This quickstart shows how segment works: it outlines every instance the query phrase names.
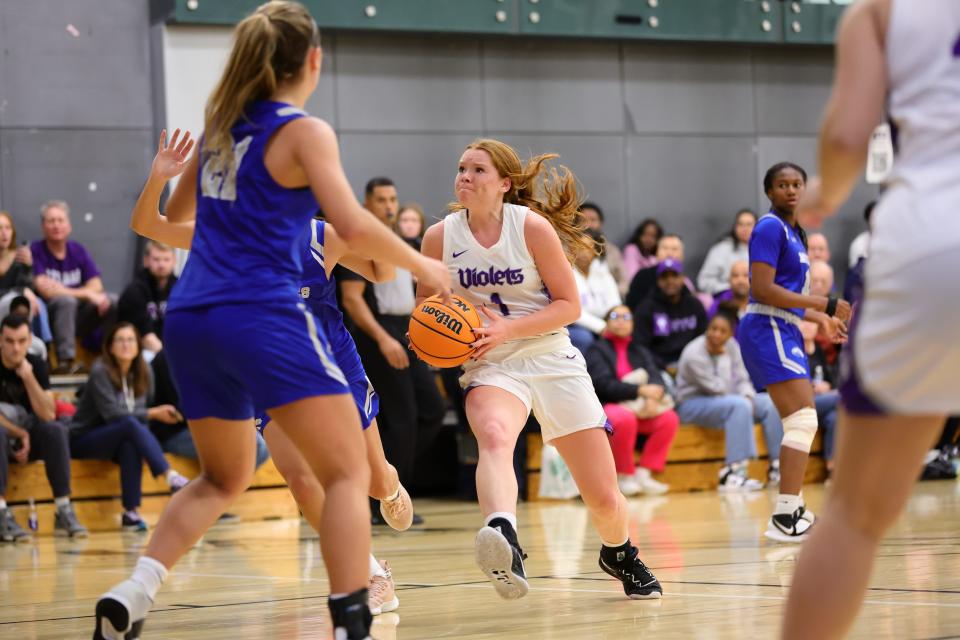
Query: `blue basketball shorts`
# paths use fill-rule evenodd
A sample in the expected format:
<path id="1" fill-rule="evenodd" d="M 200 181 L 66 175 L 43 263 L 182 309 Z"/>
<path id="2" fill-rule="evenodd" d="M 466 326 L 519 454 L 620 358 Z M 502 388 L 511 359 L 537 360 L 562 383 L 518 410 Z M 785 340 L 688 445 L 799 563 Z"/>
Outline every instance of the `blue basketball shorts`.
<path id="1" fill-rule="evenodd" d="M 213 418 L 240 420 L 254 417 L 256 408 L 274 408 L 309 397 L 349 393 L 347 380 L 334 358 L 332 349 L 322 327 L 302 302 L 292 300 L 288 303 L 260 305 L 228 305 L 171 311 L 166 315 L 163 339 L 171 370 L 180 393 L 184 416 L 188 419 Z"/>
<path id="2" fill-rule="evenodd" d="M 804 348 L 804 341 L 798 326 L 782 318 L 756 313 L 748 313 L 740 320 L 737 332 L 737 336 L 745 366 L 755 387 L 762 390 L 773 384 L 794 379 L 810 379 L 808 360 Z"/>
<path id="3" fill-rule="evenodd" d="M 354 341 L 340 318 L 326 322 L 322 314 L 323 306 L 318 304 L 314 309 L 307 301 L 308 308 L 316 312 L 315 319 L 323 328 L 331 347 L 334 358 L 343 374 L 359 411 L 362 427 L 365 431 L 371 425 L 379 411 L 379 399 L 365 372 Z M 261 410 L 258 407 L 256 423 L 261 433 L 270 421 L 265 409 Z"/>

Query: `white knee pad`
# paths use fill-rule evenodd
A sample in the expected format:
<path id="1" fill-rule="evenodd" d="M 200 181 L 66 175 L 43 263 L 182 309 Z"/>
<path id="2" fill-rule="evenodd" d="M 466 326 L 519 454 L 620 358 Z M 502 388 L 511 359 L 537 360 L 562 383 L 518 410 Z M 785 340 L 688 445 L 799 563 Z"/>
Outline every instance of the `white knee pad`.
<path id="1" fill-rule="evenodd" d="M 808 407 L 799 410 L 783 419 L 784 435 L 782 445 L 809 454 L 818 426 L 818 420 L 816 410 Z"/>

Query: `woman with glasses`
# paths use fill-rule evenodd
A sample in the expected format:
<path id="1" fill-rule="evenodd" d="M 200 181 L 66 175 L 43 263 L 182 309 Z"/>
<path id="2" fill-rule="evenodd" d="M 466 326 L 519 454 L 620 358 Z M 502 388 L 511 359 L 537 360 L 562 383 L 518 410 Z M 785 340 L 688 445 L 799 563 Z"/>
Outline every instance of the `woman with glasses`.
<path id="1" fill-rule="evenodd" d="M 154 383 L 150 366 L 144 361 L 140 349 L 140 336 L 132 324 L 123 322 L 114 326 L 105 337 L 102 356 L 92 367 L 71 426 L 70 445 L 72 458 L 109 460 L 121 466 L 122 528 L 129 531 L 146 531 L 147 526 L 139 514 L 142 472 L 144 460 L 155 477 L 164 476 L 171 491 L 175 492 L 187 484 L 188 480 L 171 468 L 164 455 L 160 443 L 146 425 L 151 420 L 173 424 L 183 419 L 172 405 L 149 407 L 153 393 Z"/>
<path id="2" fill-rule="evenodd" d="M 614 457 L 620 488 L 623 494 L 629 496 L 641 493 L 656 495 L 667 492 L 670 487 L 653 479 L 651 473 L 663 471 L 670 447 L 677 433 L 679 419 L 666 392 L 652 354 L 642 345 L 633 341 L 633 315 L 625 305 L 617 305 L 606 314 L 606 326 L 601 338 L 594 342 L 586 354 L 587 367 L 598 397 L 613 428 L 610 442 Z M 634 460 L 634 451 L 639 434 L 647 435 L 638 466 Z"/>

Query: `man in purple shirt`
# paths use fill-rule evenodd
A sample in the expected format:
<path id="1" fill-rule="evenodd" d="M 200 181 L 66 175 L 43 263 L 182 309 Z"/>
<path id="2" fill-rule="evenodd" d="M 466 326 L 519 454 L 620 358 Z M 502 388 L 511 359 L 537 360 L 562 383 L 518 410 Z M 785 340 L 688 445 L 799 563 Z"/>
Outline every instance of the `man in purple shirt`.
<path id="1" fill-rule="evenodd" d="M 108 322 L 114 311 L 114 302 L 104 290 L 99 270 L 87 251 L 81 244 L 68 239 L 72 229 L 67 202 L 52 199 L 42 206 L 42 224 L 43 240 L 33 242 L 31 246 L 36 288 L 48 305 L 56 348 L 58 365 L 52 373 L 79 373 L 83 368 L 75 363 L 76 351 L 75 336 L 87 337 L 102 324 Z"/>

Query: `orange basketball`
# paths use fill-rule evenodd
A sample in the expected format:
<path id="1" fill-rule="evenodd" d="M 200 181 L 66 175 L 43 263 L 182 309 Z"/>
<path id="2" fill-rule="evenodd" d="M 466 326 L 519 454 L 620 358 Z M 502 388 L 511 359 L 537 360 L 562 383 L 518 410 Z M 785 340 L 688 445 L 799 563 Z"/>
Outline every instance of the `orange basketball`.
<path id="1" fill-rule="evenodd" d="M 479 315 L 474 306 L 462 298 L 454 295 L 450 306 L 441 303 L 441 296 L 433 296 L 424 300 L 414 311 L 409 322 L 409 335 L 411 346 L 420 359 L 432 365 L 442 368 L 456 367 L 468 359 L 474 350 L 471 345 L 476 339 L 473 329 L 482 325 Z"/>

